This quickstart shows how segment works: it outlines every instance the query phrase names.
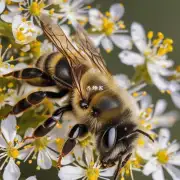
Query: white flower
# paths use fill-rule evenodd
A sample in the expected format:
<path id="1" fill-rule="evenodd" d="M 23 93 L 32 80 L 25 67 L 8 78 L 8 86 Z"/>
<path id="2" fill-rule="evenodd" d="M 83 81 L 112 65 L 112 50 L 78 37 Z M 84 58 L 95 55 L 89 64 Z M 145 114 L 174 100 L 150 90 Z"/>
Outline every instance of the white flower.
<path id="1" fill-rule="evenodd" d="M 90 10 L 89 11 L 89 23 L 90 23 L 92 27 L 92 31 L 94 31 L 93 35 L 92 33 L 90 36 L 96 46 L 98 46 L 101 44 L 104 49 L 108 52 L 110 52 L 113 48 L 113 43 L 118 47 L 122 49 L 131 49 L 132 45 L 131 39 L 130 36 L 126 35 L 122 35 L 121 33 L 126 32 L 124 23 L 120 20 L 122 17 L 124 13 L 124 6 L 121 4 L 113 4 L 110 8 L 109 12 L 106 12 L 106 15 L 103 15 L 99 10 L 94 8 Z M 97 34 L 94 33 L 96 33 L 97 31 Z"/>
<path id="2" fill-rule="evenodd" d="M 88 19 L 87 17 L 90 6 L 84 6 L 88 3 L 87 0 L 68 0 L 66 1 L 59 1 L 55 4 L 58 4 L 60 9 L 59 12 L 52 13 L 51 15 L 55 18 L 60 18 L 60 24 L 64 24 L 67 20 L 69 25 L 70 24 L 75 25 L 77 22 L 85 24 L 86 23 Z"/>
<path id="3" fill-rule="evenodd" d="M 12 22 L 13 15 L 14 16 L 16 15 L 19 14 L 18 8 L 18 4 L 17 6 L 15 5 L 23 0 L 12 0 L 8 1 L 4 0 L 1 0 L 0 3 L 0 9 L 1 19 L 4 20 L 9 23 L 10 22 Z M 3 14 L 2 14 L 4 11 L 6 7 L 8 11 L 7 11 Z"/>
<path id="4" fill-rule="evenodd" d="M 180 173 L 180 169 L 174 166 L 180 166 L 180 152 L 176 152 L 179 150 L 180 146 L 176 141 L 169 143 L 170 135 L 170 134 L 169 130 L 165 129 L 161 129 L 159 135 L 158 140 L 153 143 L 142 152 L 142 157 L 144 157 L 144 154 L 148 152 L 152 155 L 146 160 L 148 160 L 147 164 L 144 167 L 143 172 L 145 175 L 149 175 L 152 174 L 152 176 L 153 180 L 163 180 L 165 179 L 163 171 L 163 168 L 170 174 L 173 180 L 177 180 L 180 179 L 179 177 Z"/>
<path id="5" fill-rule="evenodd" d="M 148 39 L 146 39 L 145 31 L 141 25 L 135 22 L 131 24 L 131 33 L 132 39 L 138 50 L 139 50 L 140 54 L 130 51 L 125 50 L 120 53 L 119 56 L 121 60 L 124 64 L 131 65 L 135 67 L 145 65 L 144 69 L 150 77 L 154 84 L 161 90 L 167 90 L 168 88 L 168 81 L 167 81 L 162 77 L 164 76 L 166 77 L 172 75 L 173 71 L 169 71 L 171 70 L 167 69 L 173 66 L 173 61 L 168 59 L 167 54 L 167 53 L 172 51 L 172 40 L 170 39 L 164 39 L 164 35 L 162 33 L 158 33 L 158 37 L 152 41 L 153 36 L 153 32 L 150 31 L 147 36 L 148 36 Z M 141 72 L 143 72 L 143 69 L 140 69 Z M 143 78 L 149 78 L 147 77 L 140 77 Z M 145 73 L 144 76 L 148 76 Z"/>
<path id="6" fill-rule="evenodd" d="M 171 95 L 173 101 L 177 107 L 180 107 L 180 104 L 178 100 L 176 101 L 177 98 L 180 99 L 180 94 L 177 92 L 180 91 L 180 86 L 177 81 L 170 81 L 166 79 L 170 78 L 174 73 L 174 71 L 169 69 L 173 67 L 174 63 L 171 59 L 168 59 L 167 53 L 172 52 L 173 50 L 173 45 L 172 47 L 173 42 L 172 39 L 166 38 L 165 40 L 163 34 L 159 32 L 156 36 L 158 37 L 153 39 L 153 32 L 149 31 L 146 38 L 145 32 L 142 26 L 142 25 L 139 24 L 135 22 L 131 24 L 131 33 L 132 39 L 136 47 L 139 51 L 139 53 L 134 52 L 126 50 L 122 51 L 119 55 L 119 57 L 122 63 L 133 66 L 136 68 L 136 72 L 134 77 L 136 81 L 145 81 L 148 83 L 153 83 L 162 93 L 166 92 Z"/>
<path id="7" fill-rule="evenodd" d="M 34 159 L 38 158 L 37 159 L 37 162 L 38 168 L 46 169 L 50 169 L 52 166 L 52 160 L 55 161 L 57 161 L 61 151 L 62 147 L 64 143 L 64 139 L 56 136 L 57 135 L 51 132 L 49 135 L 37 138 L 31 140 L 29 139 L 25 140 L 26 147 L 25 145 L 23 152 L 25 157 L 24 161 L 26 161 L 32 154 L 32 160 L 31 159 L 27 162 L 32 163 L 33 158 Z M 64 164 L 68 164 L 73 161 L 73 159 L 71 155 L 64 157 L 62 161 L 63 166 Z M 34 130 L 33 128 L 29 128 L 25 133 L 25 138 L 28 137 L 32 137 Z"/>
<path id="8" fill-rule="evenodd" d="M 178 119 L 178 112 L 174 111 L 165 112 L 167 107 L 167 102 L 163 99 L 159 99 L 156 103 L 154 107 L 153 106 L 152 102 L 152 98 L 148 95 L 141 99 L 140 104 L 141 115 L 144 121 L 142 121 L 143 126 L 150 127 L 148 128 L 153 129 L 161 127 L 172 127 L 174 124 Z"/>
<path id="9" fill-rule="evenodd" d="M 37 39 L 36 38 L 36 37 L 41 34 L 41 30 L 30 21 L 26 21 L 22 16 L 18 15 L 13 18 L 12 27 L 13 36 L 14 36 L 16 43 L 21 44 L 27 44 Z"/>
<path id="10" fill-rule="evenodd" d="M 22 147 L 20 141 L 21 141 L 21 137 L 16 134 L 16 129 L 17 125 L 16 124 L 16 120 L 15 116 L 11 115 L 9 115 L 6 119 L 2 120 L 1 125 L 0 145 L 0 149 L 1 153 L 0 152 L 1 165 L 0 169 L 2 170 L 4 167 L 7 162 L 7 164 L 3 173 L 3 179 L 6 180 L 18 180 L 20 176 L 20 171 L 18 166 L 16 165 L 15 160 L 18 159 L 22 159 L 24 158 L 22 153 L 21 152 L 20 148 Z M 18 163 L 20 161 L 17 161 L 17 165 Z M 3 163 L 2 160 L 2 159 L 4 159 Z"/>
<path id="11" fill-rule="evenodd" d="M 72 180 L 80 179 L 80 178 L 84 180 L 86 179 L 90 179 L 97 180 L 98 178 L 102 179 L 106 179 L 107 180 L 114 175 L 114 173 L 116 166 L 110 167 L 111 168 L 101 169 L 98 161 L 99 160 L 95 160 L 93 156 L 93 155 L 91 157 L 91 159 L 88 159 L 85 155 L 85 162 L 80 162 L 83 160 L 77 160 L 76 164 L 74 161 L 73 165 L 69 165 L 61 167 L 58 175 L 61 180 Z M 90 153 L 93 154 L 93 153 L 92 152 Z"/>

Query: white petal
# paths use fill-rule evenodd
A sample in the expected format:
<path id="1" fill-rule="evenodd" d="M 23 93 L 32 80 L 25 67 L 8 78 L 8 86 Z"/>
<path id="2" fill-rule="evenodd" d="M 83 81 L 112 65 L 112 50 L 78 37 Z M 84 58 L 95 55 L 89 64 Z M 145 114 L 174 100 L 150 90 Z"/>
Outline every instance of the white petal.
<path id="1" fill-rule="evenodd" d="M 18 15 L 20 13 L 18 12 L 11 12 L 7 14 L 2 14 L 1 17 L 2 20 L 8 23 L 12 23 L 14 16 Z"/>
<path id="2" fill-rule="evenodd" d="M 159 99 L 161 100 L 158 100 L 155 107 L 154 116 L 158 116 L 162 114 L 165 110 L 167 106 L 167 102 L 163 99 Z"/>
<path id="3" fill-rule="evenodd" d="M 0 147 L 2 148 L 6 148 L 7 146 L 7 144 L 2 135 L 0 135 Z"/>
<path id="4" fill-rule="evenodd" d="M 144 58 L 144 57 L 139 54 L 137 54 L 137 53 L 125 50 L 126 51 L 122 51 L 119 55 L 119 59 L 120 57 L 121 62 L 127 65 L 130 65 L 135 66 L 143 64 L 145 59 Z"/>
<path id="5" fill-rule="evenodd" d="M 26 179 L 27 180 L 37 180 L 36 176 L 32 176 Z"/>
<path id="6" fill-rule="evenodd" d="M 104 177 L 108 177 L 113 176 L 115 171 L 117 167 L 116 166 L 112 166 L 112 167 L 105 169 L 101 170 L 100 173 L 100 177 L 103 176 Z"/>
<path id="7" fill-rule="evenodd" d="M 16 127 L 17 123 L 16 125 L 16 120 L 15 116 L 11 115 L 10 114 L 7 118 L 1 121 L 1 130 L 7 142 L 13 142 L 15 137 L 16 137 Z"/>
<path id="8" fill-rule="evenodd" d="M 103 21 L 102 20 L 102 15 L 98 9 L 93 8 L 89 10 L 89 22 L 91 25 L 96 27 L 97 29 L 101 29 Z"/>
<path id="9" fill-rule="evenodd" d="M 43 150 L 38 153 L 37 164 L 43 169 L 50 169 L 52 165 L 52 162 L 50 158 L 45 150 Z"/>
<path id="10" fill-rule="evenodd" d="M 158 141 L 161 149 L 163 149 L 167 147 L 170 137 L 170 131 L 167 129 L 163 128 L 161 129 L 160 129 Z"/>
<path id="11" fill-rule="evenodd" d="M 68 25 L 65 24 L 60 26 L 64 32 L 66 36 L 70 36 L 70 29 Z"/>
<path id="12" fill-rule="evenodd" d="M 127 35 L 122 35 L 114 34 L 110 36 L 114 44 L 118 47 L 122 49 L 131 49 L 132 47 L 132 42 L 131 37 Z"/>
<path id="13" fill-rule="evenodd" d="M 154 128 L 163 127 L 172 127 L 178 119 L 179 114 L 177 113 L 179 112 L 173 111 L 170 112 L 166 113 L 158 117 L 154 116 L 152 120 L 150 121 L 155 124 L 153 124 Z"/>
<path id="14" fill-rule="evenodd" d="M 127 75 L 121 74 L 113 76 L 115 80 L 116 82 L 117 80 L 117 84 L 121 87 L 125 88 L 126 89 L 130 87 L 131 85 L 131 83 Z"/>
<path id="15" fill-rule="evenodd" d="M 63 165 L 67 165 L 72 163 L 73 161 L 74 163 L 74 159 L 75 160 L 71 154 L 66 155 L 62 160 L 61 163 Z"/>
<path id="16" fill-rule="evenodd" d="M 146 37 L 144 29 L 142 25 L 136 22 L 133 22 L 131 26 L 131 33 L 132 39 L 134 43 L 141 53 L 142 53 L 146 50 L 147 46 Z"/>
<path id="17" fill-rule="evenodd" d="M 66 166 L 63 167 L 62 166 L 58 174 L 58 175 L 61 180 L 74 180 L 79 179 L 85 176 L 85 170 L 80 167 Z"/>
<path id="18" fill-rule="evenodd" d="M 0 3 L 0 14 L 4 11 L 5 7 L 5 0 L 1 0 Z"/>
<path id="19" fill-rule="evenodd" d="M 3 180 L 18 180 L 20 176 L 20 172 L 19 168 L 15 163 L 13 159 L 10 159 L 6 167 L 5 168 L 3 175 Z"/>
<path id="20" fill-rule="evenodd" d="M 156 171 L 152 173 L 152 176 L 153 180 L 165 180 L 165 179 L 162 167 L 160 166 Z"/>
<path id="21" fill-rule="evenodd" d="M 143 172 L 143 174 L 147 176 L 154 172 L 158 169 L 159 166 L 156 160 L 155 159 L 151 159 L 144 167 Z"/>
<path id="22" fill-rule="evenodd" d="M 112 41 L 107 37 L 105 37 L 101 40 L 101 44 L 105 50 L 109 52 L 112 51 L 113 47 Z"/>
<path id="23" fill-rule="evenodd" d="M 152 103 L 152 99 L 150 95 L 146 95 L 148 96 L 144 96 L 140 102 L 140 106 L 142 110 L 144 110 L 148 108 Z"/>
<path id="24" fill-rule="evenodd" d="M 31 148 L 23 149 L 19 151 L 19 154 L 18 159 L 23 160 L 34 150 L 34 147 Z"/>
<path id="25" fill-rule="evenodd" d="M 103 39 L 104 35 L 102 35 L 90 34 L 89 37 L 92 41 L 94 45 L 94 46 L 98 47 L 99 46 L 102 39 Z"/>
<path id="26" fill-rule="evenodd" d="M 175 92 L 173 93 L 172 93 L 171 97 L 173 102 L 177 108 L 180 108 L 180 93 Z"/>
<path id="27" fill-rule="evenodd" d="M 176 154 L 171 156 L 171 157 L 168 163 L 173 165 L 180 166 L 180 153 L 178 153 Z M 176 147 L 173 147 L 174 149 L 175 152 L 175 149 L 176 148 L 176 150 L 179 149 L 179 144 L 174 144 L 178 146 Z M 169 149 L 167 150 L 169 151 Z M 168 152 L 168 153 L 169 153 L 170 152 Z"/>
<path id="28" fill-rule="evenodd" d="M 167 171 L 171 176 L 173 180 L 180 180 L 180 169 L 176 168 L 176 167 L 169 164 L 168 163 L 165 167 Z"/>
<path id="29" fill-rule="evenodd" d="M 118 3 L 111 5 L 110 10 L 111 18 L 115 21 L 119 21 L 117 20 L 121 19 L 124 14 L 125 10 L 123 5 Z"/>
<path id="30" fill-rule="evenodd" d="M 47 148 L 48 149 L 46 149 L 49 156 L 52 160 L 57 161 L 58 159 L 58 157 L 59 155 L 53 151 Z"/>

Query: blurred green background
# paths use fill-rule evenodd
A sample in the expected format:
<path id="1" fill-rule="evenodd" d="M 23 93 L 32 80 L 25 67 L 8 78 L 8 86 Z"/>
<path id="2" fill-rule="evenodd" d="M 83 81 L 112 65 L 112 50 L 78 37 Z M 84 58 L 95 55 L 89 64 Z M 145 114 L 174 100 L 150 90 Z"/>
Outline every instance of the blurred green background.
<path id="1" fill-rule="evenodd" d="M 153 30 L 155 33 L 160 32 L 164 33 L 165 37 L 171 37 L 174 41 L 174 51 L 168 56 L 176 62 L 176 64 L 180 64 L 180 59 L 179 61 L 180 53 L 179 54 L 180 46 L 180 1 L 178 0 L 124 0 L 118 1 L 114 0 L 95 0 L 91 7 L 96 7 L 102 11 L 106 11 L 109 10 L 110 5 L 114 3 L 123 3 L 125 7 L 125 14 L 123 19 L 128 29 L 133 21 L 141 23 L 144 27 L 146 31 Z M 103 55 L 111 71 L 115 74 L 119 73 L 123 73 L 128 74 L 130 78 L 133 73 L 133 68 L 122 64 L 121 65 L 118 56 L 120 50 L 116 48 L 113 52 L 107 55 L 107 53 L 103 52 Z M 22 177 L 28 177 L 36 174 L 38 180 L 48 179 L 54 180 L 58 180 L 57 173 L 59 172 L 54 168 L 48 171 L 46 170 L 37 171 L 33 165 L 31 169 L 27 166 L 22 165 Z M 155 88 L 148 87 L 150 88 L 146 89 L 148 93 L 152 95 L 155 104 L 157 99 L 161 98 L 165 98 L 168 102 L 168 110 L 175 109 L 170 97 L 167 95 L 162 94 Z M 172 135 L 172 139 L 176 139 L 180 140 L 180 131 L 179 133 L 180 125 L 180 121 L 171 129 Z M 153 179 L 150 177 L 146 177 L 139 174 L 135 177 L 136 180 Z M 167 176 L 168 180 L 172 178 Z"/>

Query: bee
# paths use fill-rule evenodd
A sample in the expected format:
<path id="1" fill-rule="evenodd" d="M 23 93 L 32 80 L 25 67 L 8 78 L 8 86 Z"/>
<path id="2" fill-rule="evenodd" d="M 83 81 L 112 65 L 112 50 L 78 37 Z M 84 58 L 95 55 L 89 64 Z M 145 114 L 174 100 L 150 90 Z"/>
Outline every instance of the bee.
<path id="1" fill-rule="evenodd" d="M 58 25 L 53 23 L 50 18 L 44 15 L 41 15 L 40 20 L 44 33 L 59 51 L 41 56 L 37 62 L 35 68 L 27 68 L 20 71 L 12 72 L 4 76 L 11 76 L 25 80 L 32 85 L 45 87 L 48 86 L 57 86 L 60 92 L 40 91 L 32 93 L 25 98 L 19 101 L 12 109 L 11 114 L 18 114 L 29 108 L 42 102 L 43 98 L 61 98 L 68 94 L 69 100 L 67 105 L 59 108 L 42 124 L 37 127 L 33 134 L 33 138 L 36 138 L 44 136 L 54 128 L 57 123 L 62 117 L 65 112 L 69 111 L 73 113 L 76 118 L 77 123 L 70 131 L 60 154 L 58 164 L 60 165 L 61 159 L 73 150 L 79 139 L 85 137 L 89 132 L 95 137 L 96 147 L 102 167 L 108 167 L 117 164 L 117 167 L 114 174 L 114 180 L 118 177 L 119 170 L 124 166 L 131 156 L 139 134 L 143 134 L 153 141 L 150 135 L 140 129 L 138 122 L 139 111 L 138 106 L 132 96 L 124 89 L 119 86 L 106 66 L 105 62 L 97 48 L 96 48 L 88 37 L 84 29 L 79 25 L 76 26 L 76 33 L 75 40 L 76 44 L 73 44 L 66 36 L 63 31 Z"/>

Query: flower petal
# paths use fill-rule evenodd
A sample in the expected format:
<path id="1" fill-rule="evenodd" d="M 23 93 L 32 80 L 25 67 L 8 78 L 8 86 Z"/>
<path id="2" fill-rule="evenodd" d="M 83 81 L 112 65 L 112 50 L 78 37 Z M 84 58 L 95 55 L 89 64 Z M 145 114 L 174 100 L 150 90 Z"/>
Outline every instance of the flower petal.
<path id="1" fill-rule="evenodd" d="M 37 180 L 36 176 L 30 176 L 30 177 L 25 180 Z"/>
<path id="2" fill-rule="evenodd" d="M 165 179 L 162 167 L 160 165 L 159 167 L 156 171 L 152 173 L 152 176 L 153 180 L 165 180 Z"/>
<path id="3" fill-rule="evenodd" d="M 143 97 L 140 102 L 140 106 L 142 110 L 146 110 L 152 103 L 152 99 L 150 95 L 147 95 Z"/>
<path id="4" fill-rule="evenodd" d="M 41 150 L 43 151 L 39 151 L 37 160 L 37 164 L 43 169 L 50 169 L 52 165 L 52 162 L 50 158 L 45 150 Z"/>
<path id="5" fill-rule="evenodd" d="M 144 57 L 139 54 L 137 54 L 137 53 L 126 50 L 122 51 L 119 55 L 119 59 L 120 57 L 121 62 L 127 65 L 130 65 L 135 66 L 143 64 L 145 59 L 144 58 Z"/>
<path id="6" fill-rule="evenodd" d="M 126 35 L 113 34 L 113 35 L 110 36 L 110 37 L 115 45 L 120 48 L 123 49 L 131 49 L 132 47 L 132 41 L 130 36 Z"/>
<path id="7" fill-rule="evenodd" d="M 177 153 L 171 156 L 171 158 L 169 160 L 169 164 L 176 165 L 176 166 L 180 166 L 180 152 Z M 172 150 L 172 148 L 174 148 L 173 151 L 175 151 L 173 152 L 177 151 L 178 148 L 179 150 L 179 144 L 175 143 L 177 144 L 175 144 L 174 145 L 171 149 L 168 149 L 168 154 L 169 152 L 170 154 L 169 150 Z M 176 148 L 175 145 L 177 146 Z"/>
<path id="8" fill-rule="evenodd" d="M 20 176 L 20 172 L 19 168 L 15 163 L 13 159 L 11 158 L 8 163 L 6 167 L 5 168 L 3 175 L 3 179 L 6 180 L 18 180 Z"/>
<path id="9" fill-rule="evenodd" d="M 61 180 L 72 180 L 72 179 L 74 180 L 79 179 L 85 176 L 85 170 L 80 167 L 70 166 L 64 166 L 63 168 L 62 166 L 58 174 L 58 175 Z"/>
<path id="10" fill-rule="evenodd" d="M 4 11 L 5 7 L 5 0 L 1 0 L 0 3 L 0 14 Z"/>
<path id="11" fill-rule="evenodd" d="M 101 176 L 105 177 L 109 177 L 113 176 L 115 171 L 117 167 L 116 166 L 112 166 L 112 167 L 106 169 L 100 170 L 100 178 Z"/>
<path id="12" fill-rule="evenodd" d="M 104 35 L 102 35 L 90 34 L 89 37 L 93 43 L 95 47 L 98 47 L 100 45 L 102 38 L 103 40 Z"/>
<path id="13" fill-rule="evenodd" d="M 141 53 L 142 53 L 146 50 L 147 46 L 146 37 L 144 29 L 142 25 L 136 22 L 133 22 L 131 26 L 131 33 L 132 39 L 134 43 Z"/>
<path id="14" fill-rule="evenodd" d="M 166 165 L 165 166 L 165 167 L 167 171 L 171 176 L 173 180 L 180 180 L 180 169 L 176 168 L 176 167 L 169 164 L 168 164 Z"/>
<path id="15" fill-rule="evenodd" d="M 167 106 L 167 102 L 163 99 L 159 99 L 161 100 L 158 100 L 155 107 L 154 116 L 158 116 L 162 114 L 165 110 Z"/>
<path id="16" fill-rule="evenodd" d="M 167 148 L 170 137 L 170 131 L 167 129 L 164 128 L 160 129 L 158 141 L 161 149 Z"/>
<path id="17" fill-rule="evenodd" d="M 125 9 L 123 5 L 118 3 L 111 5 L 110 10 L 111 17 L 113 21 L 117 21 L 122 18 L 123 14 L 124 16 Z"/>
<path id="18" fill-rule="evenodd" d="M 159 166 L 155 158 L 153 159 L 152 159 L 145 165 L 143 170 L 143 174 L 147 176 L 154 172 L 158 169 Z"/>
<path id="19" fill-rule="evenodd" d="M 7 144 L 2 135 L 0 135 L 0 147 L 2 148 L 6 148 L 7 146 Z"/>
<path id="20" fill-rule="evenodd" d="M 14 115 L 9 115 L 7 118 L 1 121 L 1 130 L 7 142 L 13 142 L 15 137 L 16 137 L 16 124 L 17 126 L 16 121 L 16 119 Z"/>
<path id="21" fill-rule="evenodd" d="M 18 15 L 20 13 L 18 12 L 11 12 L 7 14 L 2 14 L 1 17 L 2 20 L 8 23 L 12 23 L 14 16 Z"/>
<path id="22" fill-rule="evenodd" d="M 172 93 L 171 97 L 174 104 L 177 108 L 180 108 L 180 93 L 175 92 L 173 93 Z"/>
<path id="23" fill-rule="evenodd" d="M 113 76 L 115 80 L 116 82 L 117 80 L 117 83 L 119 86 L 124 88 L 127 89 L 131 86 L 131 83 L 127 75 L 121 74 Z"/>
<path id="24" fill-rule="evenodd" d="M 102 20 L 102 16 L 101 12 L 97 9 L 95 8 L 93 8 L 89 10 L 89 22 L 91 25 L 96 27 L 97 29 L 101 29 L 103 21 Z"/>
<path id="25" fill-rule="evenodd" d="M 113 47 L 112 41 L 107 37 L 105 37 L 101 40 L 101 44 L 104 49 L 108 52 L 112 51 Z"/>

